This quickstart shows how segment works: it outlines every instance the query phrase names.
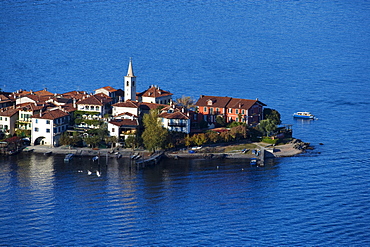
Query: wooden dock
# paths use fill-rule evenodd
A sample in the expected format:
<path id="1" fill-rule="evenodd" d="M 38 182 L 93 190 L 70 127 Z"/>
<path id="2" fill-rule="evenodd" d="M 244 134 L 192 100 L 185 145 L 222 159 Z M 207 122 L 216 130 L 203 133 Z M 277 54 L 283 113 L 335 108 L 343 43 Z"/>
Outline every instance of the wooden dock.
<path id="1" fill-rule="evenodd" d="M 144 159 L 135 160 L 136 167 L 137 169 L 144 168 L 148 165 L 150 165 L 157 164 L 164 154 L 164 152 L 158 152 L 152 155 L 148 158 Z"/>

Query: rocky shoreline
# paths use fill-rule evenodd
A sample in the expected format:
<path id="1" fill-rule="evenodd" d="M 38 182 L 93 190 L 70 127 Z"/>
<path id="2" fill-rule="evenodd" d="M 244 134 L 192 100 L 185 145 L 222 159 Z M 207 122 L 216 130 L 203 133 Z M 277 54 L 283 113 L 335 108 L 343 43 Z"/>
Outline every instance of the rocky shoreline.
<path id="1" fill-rule="evenodd" d="M 204 147 L 192 153 L 187 150 L 178 151 L 170 152 L 166 152 L 166 157 L 176 159 L 182 158 L 195 159 L 211 159 L 224 158 L 235 159 L 246 158 L 248 159 L 257 157 L 252 151 L 245 152 L 243 149 L 235 150 L 232 152 L 224 152 L 220 151 L 225 147 L 223 146 L 219 147 L 215 146 L 212 150 L 217 152 L 208 152 L 207 147 Z M 313 149 L 310 144 L 302 141 L 298 139 L 294 139 L 288 143 L 275 146 L 265 143 L 260 142 L 254 143 L 250 143 L 256 146 L 255 150 L 265 150 L 265 158 L 290 157 L 298 155 L 304 152 L 308 149 Z"/>

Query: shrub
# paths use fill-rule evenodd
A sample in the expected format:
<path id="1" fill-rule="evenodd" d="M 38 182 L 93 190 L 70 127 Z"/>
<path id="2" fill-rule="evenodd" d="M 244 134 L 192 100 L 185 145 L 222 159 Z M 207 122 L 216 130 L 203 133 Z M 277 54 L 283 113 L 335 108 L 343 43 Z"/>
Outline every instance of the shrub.
<path id="1" fill-rule="evenodd" d="M 268 143 L 271 144 L 277 144 L 279 141 L 279 139 L 272 139 L 268 137 L 263 137 L 262 142 Z"/>

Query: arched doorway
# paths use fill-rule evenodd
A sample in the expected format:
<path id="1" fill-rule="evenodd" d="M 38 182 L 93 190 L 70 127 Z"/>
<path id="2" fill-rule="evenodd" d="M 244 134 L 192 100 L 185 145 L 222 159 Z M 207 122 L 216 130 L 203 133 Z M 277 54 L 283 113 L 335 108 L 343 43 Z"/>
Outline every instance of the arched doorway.
<path id="1" fill-rule="evenodd" d="M 38 137 L 34 142 L 34 145 L 44 145 L 44 140 L 42 140 L 46 137 L 40 136 L 42 137 Z"/>

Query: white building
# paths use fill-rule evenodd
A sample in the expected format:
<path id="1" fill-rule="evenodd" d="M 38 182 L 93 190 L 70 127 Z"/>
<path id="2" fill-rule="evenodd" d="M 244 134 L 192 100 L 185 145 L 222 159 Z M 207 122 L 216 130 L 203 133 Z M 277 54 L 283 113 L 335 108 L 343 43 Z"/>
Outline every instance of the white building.
<path id="1" fill-rule="evenodd" d="M 59 140 L 62 133 L 66 131 L 69 125 L 70 119 L 70 115 L 66 112 L 59 109 L 49 111 L 41 112 L 32 116 L 31 145 L 36 145 L 59 146 Z"/>
<path id="2" fill-rule="evenodd" d="M 172 96 L 173 94 L 167 91 L 160 89 L 159 86 L 151 85 L 148 89 L 143 92 L 138 94 L 138 101 L 141 102 L 153 103 L 160 104 L 170 104 L 172 101 Z"/>
<path id="3" fill-rule="evenodd" d="M 113 100 L 111 98 L 103 94 L 98 94 L 94 95 L 85 95 L 87 96 L 76 103 L 77 109 L 77 110 L 91 113 L 91 115 L 98 115 L 102 118 L 110 109 L 110 104 Z"/>
<path id="4" fill-rule="evenodd" d="M 117 116 L 123 113 L 127 113 L 125 112 L 132 114 L 136 116 L 138 116 L 140 112 L 139 111 L 139 103 L 135 101 L 128 100 L 124 102 L 115 103 L 117 104 L 112 105 L 112 114 L 113 116 Z"/>
<path id="5" fill-rule="evenodd" d="M 167 107 L 162 110 L 162 111 L 159 116 L 162 126 L 170 131 L 181 132 L 189 134 L 190 133 L 191 125 L 191 121 L 189 117 L 179 109 L 172 107 Z"/>
<path id="6" fill-rule="evenodd" d="M 15 126 L 18 119 L 18 109 L 10 109 L 6 110 L 2 109 L 0 112 L 0 132 L 7 134 L 13 135 L 15 132 Z"/>
<path id="7" fill-rule="evenodd" d="M 127 113 L 128 114 L 123 114 L 117 118 L 112 120 L 108 122 L 108 130 L 110 134 L 110 136 L 114 136 L 117 138 L 118 142 L 123 142 L 127 137 L 131 135 L 135 135 L 139 126 L 138 118 L 135 116 L 131 114 Z"/>

